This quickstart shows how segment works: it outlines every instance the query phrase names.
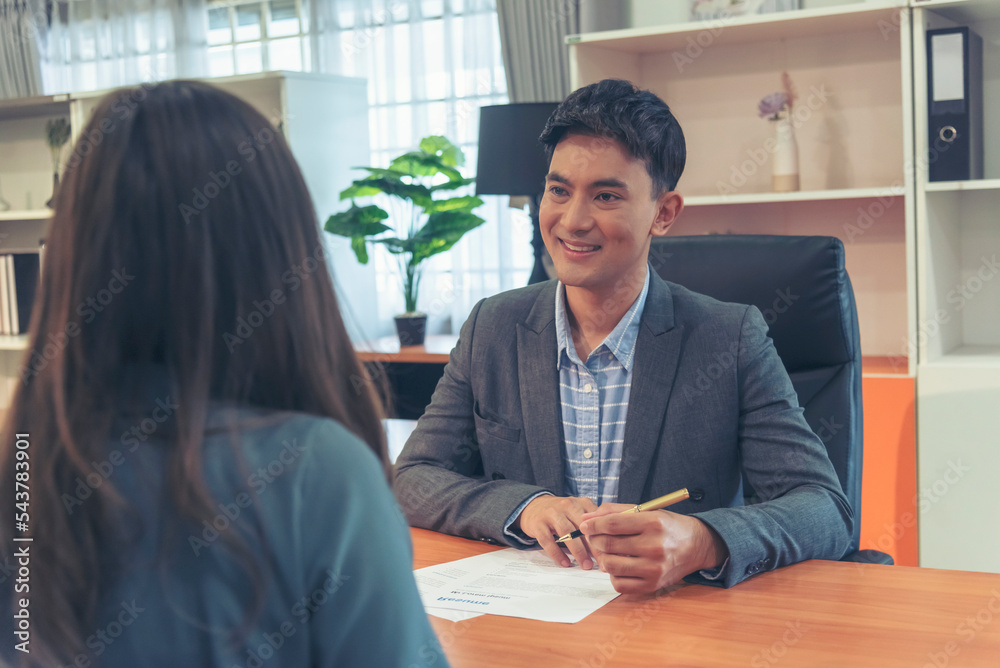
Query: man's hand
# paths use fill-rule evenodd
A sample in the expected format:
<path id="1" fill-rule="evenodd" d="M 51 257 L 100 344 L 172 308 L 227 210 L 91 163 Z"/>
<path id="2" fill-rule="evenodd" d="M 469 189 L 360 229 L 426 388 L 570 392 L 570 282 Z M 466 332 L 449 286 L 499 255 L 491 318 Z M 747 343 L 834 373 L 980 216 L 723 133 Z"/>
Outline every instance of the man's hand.
<path id="1" fill-rule="evenodd" d="M 729 554 L 719 535 L 699 519 L 662 510 L 658 511 L 620 514 L 632 506 L 624 504 L 603 504 L 597 511 L 586 514 L 581 521 L 580 528 L 587 540 L 590 550 L 600 567 L 611 575 L 614 588 L 622 594 L 650 593 L 675 583 L 683 577 L 693 572 L 722 565 Z"/>
<path id="2" fill-rule="evenodd" d="M 583 569 L 588 570 L 594 567 L 588 549 L 583 539 L 574 539 L 561 544 L 555 542 L 553 535 L 559 537 L 577 529 L 582 517 L 587 513 L 598 510 L 593 501 L 585 497 L 559 497 L 551 495 L 543 495 L 534 499 L 526 506 L 512 526 L 518 529 L 528 536 L 535 539 L 552 560 L 563 567 L 570 567 L 570 561 L 560 547 L 564 544 Z"/>

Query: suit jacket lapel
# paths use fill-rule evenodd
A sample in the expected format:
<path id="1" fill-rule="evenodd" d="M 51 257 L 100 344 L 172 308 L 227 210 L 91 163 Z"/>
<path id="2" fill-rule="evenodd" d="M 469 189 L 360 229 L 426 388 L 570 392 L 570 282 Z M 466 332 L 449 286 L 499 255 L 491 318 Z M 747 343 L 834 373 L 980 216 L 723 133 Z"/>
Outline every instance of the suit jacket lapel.
<path id="1" fill-rule="evenodd" d="M 653 271 L 636 344 L 623 447 L 623 459 L 619 483 L 618 502 L 639 503 L 649 499 L 640 498 L 645 488 L 651 463 L 658 447 L 681 350 L 683 326 L 675 326 L 672 297 L 668 285 Z"/>
<path id="2" fill-rule="evenodd" d="M 524 322 L 517 324 L 517 351 L 521 409 L 527 446 L 536 484 L 560 495 L 564 494 L 564 476 L 562 456 L 563 444 L 562 420 L 558 382 L 559 378 L 555 355 L 557 344 L 555 329 L 554 306 L 557 282 L 552 281 L 542 290 Z"/>

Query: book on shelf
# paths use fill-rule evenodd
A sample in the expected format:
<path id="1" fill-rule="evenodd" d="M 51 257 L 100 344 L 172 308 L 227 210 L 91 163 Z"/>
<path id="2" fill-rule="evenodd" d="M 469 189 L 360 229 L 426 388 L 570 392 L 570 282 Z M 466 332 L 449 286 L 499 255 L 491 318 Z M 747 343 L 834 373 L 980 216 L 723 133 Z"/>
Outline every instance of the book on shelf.
<path id="1" fill-rule="evenodd" d="M 40 277 L 40 254 L 34 252 L 0 254 L 0 335 L 19 335 L 27 332 L 30 322 L 31 312 Z"/>
<path id="2" fill-rule="evenodd" d="M 7 256 L 0 256 L 0 334 L 6 335 L 10 334 L 11 330 L 10 310 L 8 306 L 8 296 L 7 261 Z"/>

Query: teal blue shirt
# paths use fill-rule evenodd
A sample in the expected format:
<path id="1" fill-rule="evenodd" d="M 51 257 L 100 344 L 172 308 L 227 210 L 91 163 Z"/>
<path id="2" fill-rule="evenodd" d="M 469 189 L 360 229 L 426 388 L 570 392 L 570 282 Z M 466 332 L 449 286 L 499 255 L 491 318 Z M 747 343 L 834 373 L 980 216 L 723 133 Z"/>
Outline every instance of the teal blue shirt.
<path id="1" fill-rule="evenodd" d="M 448 666 L 422 606 L 412 577 L 412 552 L 407 525 L 395 502 L 376 456 L 356 437 L 334 420 L 295 414 L 254 413 L 242 410 L 239 418 L 247 424 L 239 444 L 246 462 L 240 471 L 225 432 L 208 437 L 204 444 L 205 479 L 217 501 L 212 516 L 181 524 L 170 538 L 165 532 L 163 505 L 166 449 L 155 432 L 144 442 L 125 437 L 129 423 L 115 425 L 123 437 L 111 441 L 124 460 L 110 475 L 132 511 L 120 517 L 123 535 L 144 526 L 134 549 L 114 547 L 109 556 L 122 558 L 115 568 L 116 580 L 104 597 L 97 626 L 87 641 L 90 659 L 105 667 L 139 666 L 240 668 Z M 249 540 L 253 554 L 272 553 L 264 604 L 247 641 L 235 649 L 227 649 L 225 632 L 239 624 L 250 603 L 251 585 L 224 545 L 224 537 L 238 534 Z M 161 542 L 167 546 L 167 561 L 156 560 Z M 264 542 L 256 540 L 254 530 L 263 530 Z M 218 423 L 219 410 L 209 414 Z"/>

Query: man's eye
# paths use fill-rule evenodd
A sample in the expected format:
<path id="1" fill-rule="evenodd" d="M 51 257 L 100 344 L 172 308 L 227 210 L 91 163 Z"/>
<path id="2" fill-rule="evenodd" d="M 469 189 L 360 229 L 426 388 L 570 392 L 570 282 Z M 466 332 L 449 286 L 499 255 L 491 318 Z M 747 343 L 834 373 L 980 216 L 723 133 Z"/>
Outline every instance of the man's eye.
<path id="1" fill-rule="evenodd" d="M 567 193 L 565 189 L 561 187 L 557 186 L 550 186 L 549 191 L 552 194 L 558 196 L 565 196 Z"/>
<path id="2" fill-rule="evenodd" d="M 620 199 L 618 196 L 611 193 L 601 193 L 597 196 L 599 200 L 606 203 L 614 201 Z"/>

